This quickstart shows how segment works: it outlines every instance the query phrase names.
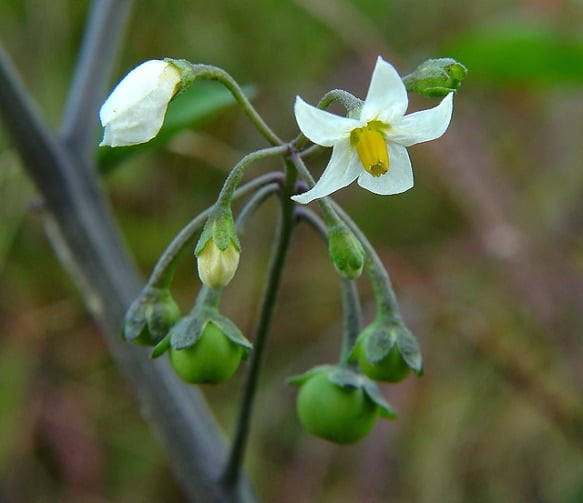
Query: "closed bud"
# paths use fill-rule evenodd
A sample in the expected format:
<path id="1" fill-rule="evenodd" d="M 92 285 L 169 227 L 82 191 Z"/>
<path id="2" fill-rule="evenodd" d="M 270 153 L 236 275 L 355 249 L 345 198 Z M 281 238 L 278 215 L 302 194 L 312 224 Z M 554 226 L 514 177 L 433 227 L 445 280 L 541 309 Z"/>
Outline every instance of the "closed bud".
<path id="1" fill-rule="evenodd" d="M 197 258 L 199 277 L 204 284 L 212 288 L 220 288 L 226 286 L 233 278 L 239 264 L 240 246 L 235 230 L 234 222 L 230 210 L 224 210 L 209 218 L 201 235 L 195 251 Z"/>
<path id="2" fill-rule="evenodd" d="M 101 123 L 104 128 L 104 135 L 100 146 L 128 146 L 147 142 L 157 135 L 162 126 L 168 105 L 171 100 L 181 87 L 181 72 L 175 65 L 168 61 L 156 60 L 150 60 L 141 64 L 129 72 L 117 85 L 101 107 L 99 114 Z"/>
<path id="3" fill-rule="evenodd" d="M 365 254 L 361 244 L 351 231 L 343 224 L 338 223 L 331 227 L 328 232 L 329 252 L 330 256 L 337 271 L 343 276 L 349 279 L 355 279 L 359 277 L 363 270 Z"/>
<path id="4" fill-rule="evenodd" d="M 213 239 L 210 239 L 197 257 L 198 270 L 201 281 L 206 285 L 212 288 L 218 288 L 226 286 L 233 278 L 238 266 L 240 254 L 233 244 L 230 244 L 225 250 L 221 250 Z"/>
<path id="5" fill-rule="evenodd" d="M 442 97 L 457 90 L 467 75 L 468 71 L 464 65 L 451 58 L 440 58 L 436 59 L 429 59 L 417 67 L 414 72 L 404 77 L 403 80 L 408 91 L 429 97 Z"/>

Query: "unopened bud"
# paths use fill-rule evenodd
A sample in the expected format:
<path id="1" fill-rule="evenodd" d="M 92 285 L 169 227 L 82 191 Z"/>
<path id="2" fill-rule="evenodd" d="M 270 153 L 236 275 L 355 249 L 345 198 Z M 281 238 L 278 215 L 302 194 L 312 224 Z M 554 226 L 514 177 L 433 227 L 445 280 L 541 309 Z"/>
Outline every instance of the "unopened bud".
<path id="1" fill-rule="evenodd" d="M 199 275 L 202 282 L 212 288 L 218 288 L 226 286 L 232 279 L 238 267 L 240 254 L 240 244 L 235 229 L 232 213 L 228 210 L 222 210 L 210 217 L 203 230 L 195 251 L 197 258 Z"/>
<path id="2" fill-rule="evenodd" d="M 232 243 L 223 251 L 219 248 L 213 239 L 210 239 L 197 257 L 198 263 L 198 270 L 201 281 L 206 285 L 212 288 L 218 288 L 226 286 L 233 278 L 238 266 L 240 253 Z"/>
<path id="3" fill-rule="evenodd" d="M 141 64 L 129 72 L 118 84 L 101 107 L 99 114 L 104 133 L 100 146 L 128 146 L 147 142 L 157 135 L 162 126 L 169 102 L 179 90 L 182 78 L 181 73 L 177 67 L 168 61 L 156 60 L 150 60 Z"/>
<path id="4" fill-rule="evenodd" d="M 440 58 L 436 59 L 430 59 L 421 64 L 410 74 L 404 77 L 403 80 L 408 91 L 429 97 L 442 97 L 457 90 L 467 75 L 468 71 L 464 65 L 451 58 Z"/>
<path id="5" fill-rule="evenodd" d="M 359 277 L 363 269 L 365 254 L 361 244 L 351 231 L 344 225 L 339 223 L 330 228 L 328 233 L 329 249 L 329 253 L 336 269 L 341 275 L 349 279 L 355 279 Z"/>

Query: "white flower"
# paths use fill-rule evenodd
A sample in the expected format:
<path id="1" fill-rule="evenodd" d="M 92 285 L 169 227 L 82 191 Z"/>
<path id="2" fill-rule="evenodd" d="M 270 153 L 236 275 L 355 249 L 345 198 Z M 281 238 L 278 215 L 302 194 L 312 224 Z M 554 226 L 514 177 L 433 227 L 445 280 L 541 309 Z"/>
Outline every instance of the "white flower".
<path id="1" fill-rule="evenodd" d="M 180 72 L 170 63 L 160 60 L 150 60 L 141 64 L 132 70 L 121 80 L 101 107 L 99 115 L 104 131 L 103 141 L 99 145 L 120 146 L 125 146 L 143 143 L 148 141 L 157 135 L 163 123 L 168 104 L 176 92 L 181 80 Z"/>
<path id="2" fill-rule="evenodd" d="M 360 186 L 374 193 L 384 195 L 402 193 L 414 185 L 410 159 L 406 147 L 440 137 L 448 127 L 451 118 L 453 93 L 448 94 L 439 105 L 433 108 L 405 115 L 408 104 L 407 92 L 401 79 L 393 66 L 379 57 L 374 70 L 366 99 L 363 104 L 358 118 L 341 117 L 307 104 L 298 96 L 294 107 L 296 119 L 303 134 L 316 144 L 333 148 L 330 161 L 319 180 L 311 190 L 291 198 L 304 205 L 315 199 L 324 197 L 358 179 Z"/>

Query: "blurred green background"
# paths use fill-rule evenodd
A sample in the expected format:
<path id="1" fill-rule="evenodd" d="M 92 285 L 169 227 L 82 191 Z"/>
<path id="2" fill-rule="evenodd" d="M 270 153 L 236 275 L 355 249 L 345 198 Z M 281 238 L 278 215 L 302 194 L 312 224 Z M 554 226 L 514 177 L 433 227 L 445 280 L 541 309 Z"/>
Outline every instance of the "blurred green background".
<path id="1" fill-rule="evenodd" d="M 336 358 L 341 333 L 339 285 L 321 242 L 307 228 L 298 228 L 285 275 L 261 381 L 247 468 L 265 502 L 390 503 L 524 502 L 575 503 L 583 501 L 583 282 L 583 4 L 576 0 L 495 0 L 490 2 L 379 0 L 263 0 L 208 2 L 146 0 L 136 3 L 111 85 L 142 60 L 170 56 L 221 66 L 253 91 L 257 108 L 284 139 L 297 135 L 292 109 L 295 94 L 315 103 L 329 88 L 341 87 L 364 96 L 376 57 L 380 54 L 405 74 L 429 57 L 454 56 L 471 70 L 455 101 L 453 123 L 442 140 L 410 148 L 416 179 L 415 189 L 395 197 L 379 197 L 351 185 L 336 197 L 367 233 L 392 274 L 405 319 L 420 340 L 426 362 L 425 377 L 381 388 L 401 416 L 396 422 L 379 422 L 369 437 L 353 447 L 336 447 L 301 431 L 294 410 L 295 390 L 285 385 L 285 378 Z M 163 454 L 149 430 L 71 282 L 54 257 L 37 212 L 37 197 L 0 127 L 0 502 L 125 502 L 183 501 Z M 140 148 L 121 157 L 95 150 L 108 174 L 103 179 L 129 248 L 146 276 L 170 238 L 196 213 L 212 203 L 229 167 L 245 153 L 265 145 L 240 112 L 213 86 L 205 100 L 185 101 L 173 114 L 188 106 L 201 107 L 189 129 L 174 133 L 156 148 Z M 58 127 L 89 3 L 67 0 L 12 0 L 0 2 L 0 37 L 50 124 Z M 223 301 L 223 309 L 249 337 L 253 330 L 273 228 L 274 201 L 269 203 L 245 229 L 241 266 Z M 230 383 L 204 390 L 226 431 L 231 432 L 243 376 L 241 369 Z M 186 256 L 177 275 L 175 294 L 184 310 L 189 309 L 199 285 L 192 257 Z M 360 280 L 366 320 L 374 315 L 369 285 Z M 432 107 L 437 101 L 412 96 L 411 109 Z M 310 168 L 318 175 L 329 153 L 310 160 Z M 251 169 L 255 174 L 279 165 L 266 162 Z"/>

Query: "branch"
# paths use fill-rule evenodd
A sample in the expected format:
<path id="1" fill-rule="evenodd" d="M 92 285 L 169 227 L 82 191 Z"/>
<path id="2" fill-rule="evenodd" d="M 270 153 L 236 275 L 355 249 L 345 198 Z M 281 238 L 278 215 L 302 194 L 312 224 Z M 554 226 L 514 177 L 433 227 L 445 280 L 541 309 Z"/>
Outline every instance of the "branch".
<path id="1" fill-rule="evenodd" d="M 93 0 L 86 27 L 85 34 L 80 51 L 63 118 L 60 135 L 71 155 L 89 164 L 94 150 L 95 130 L 99 106 L 103 100 L 121 37 L 128 19 L 132 0 Z"/>
<path id="2" fill-rule="evenodd" d="M 189 499 L 193 501 L 218 502 L 226 501 L 221 486 L 217 484 L 226 454 L 226 445 L 200 393 L 180 383 L 166 362 L 150 362 L 145 349 L 123 343 L 118 335 L 125 311 L 138 291 L 140 283 L 134 267 L 126 255 L 105 200 L 95 178 L 85 176 L 78 164 L 55 138 L 41 119 L 3 49 L 0 46 L 0 115 L 31 176 L 43 198 L 50 217 L 47 221 L 50 235 L 56 248 L 81 290 L 87 306 L 103 330 L 112 353 L 125 376 L 137 394 L 140 405 L 163 443 L 175 472 Z M 248 486 L 244 480 L 238 487 L 235 497 L 229 501 L 245 502 L 254 501 Z"/>

